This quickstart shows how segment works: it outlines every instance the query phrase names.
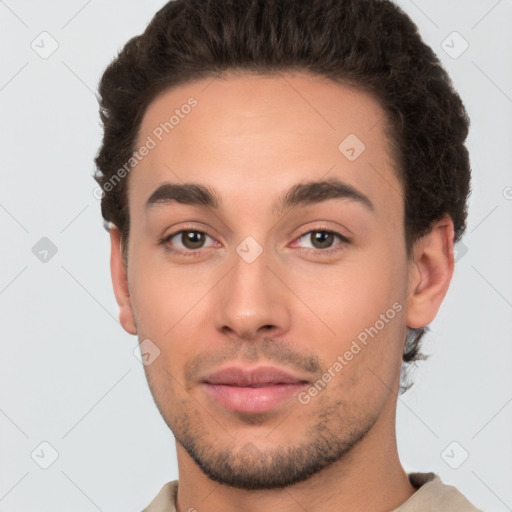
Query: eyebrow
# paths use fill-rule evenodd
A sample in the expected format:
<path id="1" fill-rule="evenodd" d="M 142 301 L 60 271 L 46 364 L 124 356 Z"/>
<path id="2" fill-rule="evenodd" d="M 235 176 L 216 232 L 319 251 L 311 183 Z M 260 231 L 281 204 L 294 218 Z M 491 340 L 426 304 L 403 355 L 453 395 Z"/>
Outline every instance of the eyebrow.
<path id="1" fill-rule="evenodd" d="M 369 210 L 374 211 L 374 206 L 368 197 L 350 185 L 334 178 L 324 180 L 299 183 L 293 186 L 279 199 L 273 208 L 273 212 L 277 215 L 295 207 L 319 203 L 332 199 L 342 199 L 354 201 L 362 205 Z M 201 206 L 214 210 L 219 210 L 222 204 L 222 198 L 212 187 L 201 184 L 193 183 L 176 184 L 172 183 L 164 183 L 153 192 L 146 202 L 145 209 L 147 210 L 155 206 L 173 203 Z"/>

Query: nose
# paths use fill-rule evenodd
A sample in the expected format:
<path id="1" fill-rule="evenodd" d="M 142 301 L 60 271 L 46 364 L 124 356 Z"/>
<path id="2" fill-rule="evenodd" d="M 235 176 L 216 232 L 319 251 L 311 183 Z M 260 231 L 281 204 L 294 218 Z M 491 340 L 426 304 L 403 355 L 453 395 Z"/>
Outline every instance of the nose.
<path id="1" fill-rule="evenodd" d="M 233 267 L 217 288 L 215 320 L 217 329 L 233 339 L 244 339 L 251 340 L 263 336 L 277 336 L 289 330 L 290 316 L 290 310 L 286 302 L 291 299 L 284 284 L 282 275 L 280 280 L 276 275 L 280 273 L 277 264 L 272 264 L 264 251 L 257 259 L 249 263 L 235 253 Z"/>

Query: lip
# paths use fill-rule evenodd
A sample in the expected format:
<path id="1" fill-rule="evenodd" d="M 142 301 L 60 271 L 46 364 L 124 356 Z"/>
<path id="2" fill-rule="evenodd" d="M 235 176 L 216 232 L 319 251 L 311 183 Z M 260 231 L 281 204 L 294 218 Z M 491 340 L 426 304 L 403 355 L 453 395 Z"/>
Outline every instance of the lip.
<path id="1" fill-rule="evenodd" d="M 253 368 L 245 368 L 237 366 L 230 366 L 209 374 L 201 380 L 201 384 L 209 395 L 222 406 L 230 410 L 247 413 L 259 413 L 272 410 L 290 398 L 306 385 L 308 381 L 279 368 L 270 366 L 261 366 Z"/>

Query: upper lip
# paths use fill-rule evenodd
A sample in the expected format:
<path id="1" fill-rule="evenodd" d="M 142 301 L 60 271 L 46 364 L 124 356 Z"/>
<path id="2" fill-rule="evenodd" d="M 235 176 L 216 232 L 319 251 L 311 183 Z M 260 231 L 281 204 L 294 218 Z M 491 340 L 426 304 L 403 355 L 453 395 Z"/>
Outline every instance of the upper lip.
<path id="1" fill-rule="evenodd" d="M 237 386 L 261 386 L 266 384 L 270 385 L 285 384 L 296 384 L 308 382 L 298 377 L 280 368 L 271 366 L 262 366 L 250 368 L 245 368 L 238 366 L 229 366 L 209 374 L 202 379 L 202 381 L 211 384 L 219 384 Z"/>

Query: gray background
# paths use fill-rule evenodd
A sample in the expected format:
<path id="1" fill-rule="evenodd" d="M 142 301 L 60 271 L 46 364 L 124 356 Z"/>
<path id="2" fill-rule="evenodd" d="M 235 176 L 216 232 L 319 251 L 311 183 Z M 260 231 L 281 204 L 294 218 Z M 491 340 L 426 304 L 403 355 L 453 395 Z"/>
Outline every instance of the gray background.
<path id="1" fill-rule="evenodd" d="M 94 197 L 93 162 L 101 137 L 95 90 L 103 70 L 127 39 L 141 32 L 164 1 L 79 0 L 36 2 L 8 0 L 0 2 L 2 45 L 0 91 L 2 185 L 0 189 L 0 217 L 2 228 L 0 291 L 2 341 L 0 361 L 0 426 L 1 430 L 0 511 L 136 511 L 145 507 L 165 482 L 177 477 L 174 441 L 152 401 L 141 365 L 132 352 L 138 342 L 121 329 L 110 281 L 108 235 L 102 228 L 99 201 Z M 511 170 L 512 74 L 510 65 L 512 0 L 400 1 L 400 5 L 409 13 L 449 71 L 473 121 L 468 143 L 472 160 L 473 182 L 468 231 L 459 250 L 454 279 L 447 297 L 424 345 L 431 358 L 416 369 L 414 387 L 399 399 L 397 425 L 400 455 L 407 471 L 433 471 L 457 487 L 482 510 L 500 512 L 512 509 L 512 439 L 512 385 L 510 333 L 512 329 L 512 175 Z M 42 237 L 47 237 L 58 251 L 54 254 Z M 59 47 L 48 57 L 53 44 Z"/>

